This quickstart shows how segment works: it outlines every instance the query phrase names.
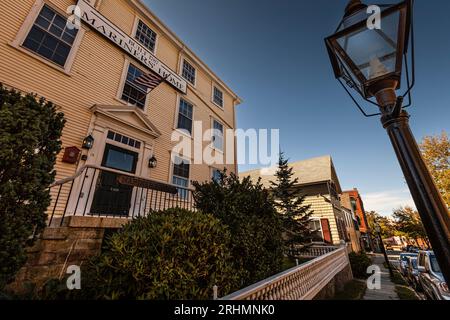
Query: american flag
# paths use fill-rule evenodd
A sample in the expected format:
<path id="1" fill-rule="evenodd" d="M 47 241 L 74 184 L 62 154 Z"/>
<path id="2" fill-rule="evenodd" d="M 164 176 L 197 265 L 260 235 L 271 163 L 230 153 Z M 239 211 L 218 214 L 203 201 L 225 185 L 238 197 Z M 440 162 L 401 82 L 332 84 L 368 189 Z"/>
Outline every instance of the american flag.
<path id="1" fill-rule="evenodd" d="M 139 85 L 141 85 L 151 90 L 155 89 L 158 86 L 163 82 L 165 81 L 167 77 L 165 78 L 161 77 L 161 76 L 154 72 L 151 72 L 147 74 L 144 74 L 134 79 L 134 82 Z"/>

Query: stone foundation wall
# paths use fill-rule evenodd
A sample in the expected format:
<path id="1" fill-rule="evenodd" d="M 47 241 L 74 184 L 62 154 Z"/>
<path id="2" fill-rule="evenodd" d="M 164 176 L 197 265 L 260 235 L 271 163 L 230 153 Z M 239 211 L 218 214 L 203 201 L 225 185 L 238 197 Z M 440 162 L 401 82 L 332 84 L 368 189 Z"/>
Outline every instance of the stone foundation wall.
<path id="1" fill-rule="evenodd" d="M 334 297 L 336 292 L 344 289 L 345 284 L 353 279 L 353 276 L 350 265 L 349 263 L 344 269 L 337 274 L 314 298 L 314 300 L 321 300 L 328 299 Z"/>
<path id="2" fill-rule="evenodd" d="M 38 290 L 50 279 L 65 278 L 67 267 L 71 265 L 76 265 L 80 266 L 93 256 L 100 254 L 103 240 L 106 228 L 98 220 L 99 218 L 91 218 L 90 223 L 86 223 L 82 224 L 76 221 L 69 221 L 61 227 L 50 227 L 45 229 L 33 247 L 27 249 L 28 257 L 27 263 L 17 274 L 14 282 L 8 286 L 8 289 L 18 294 L 25 293 L 29 290 L 29 284 L 32 283 Z"/>

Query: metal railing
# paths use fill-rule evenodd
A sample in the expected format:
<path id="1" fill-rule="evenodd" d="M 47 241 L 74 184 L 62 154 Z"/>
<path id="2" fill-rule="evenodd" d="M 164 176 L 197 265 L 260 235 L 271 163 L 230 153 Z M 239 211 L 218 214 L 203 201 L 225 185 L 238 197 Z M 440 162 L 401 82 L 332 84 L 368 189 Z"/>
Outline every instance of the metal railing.
<path id="1" fill-rule="evenodd" d="M 48 225 L 62 225 L 65 218 L 69 216 L 84 216 L 129 219 L 145 215 L 149 212 L 163 210 L 176 207 L 195 211 L 195 206 L 191 189 L 142 178 L 116 170 L 92 165 L 85 165 L 74 176 L 60 180 L 50 186 L 50 193 L 52 197 L 52 201 L 48 210 L 49 218 Z"/>
<path id="2" fill-rule="evenodd" d="M 346 246 L 336 247 L 331 251 L 312 260 L 266 279 L 224 297 L 219 300 L 311 300 L 342 270 L 349 265 L 349 261 Z"/>

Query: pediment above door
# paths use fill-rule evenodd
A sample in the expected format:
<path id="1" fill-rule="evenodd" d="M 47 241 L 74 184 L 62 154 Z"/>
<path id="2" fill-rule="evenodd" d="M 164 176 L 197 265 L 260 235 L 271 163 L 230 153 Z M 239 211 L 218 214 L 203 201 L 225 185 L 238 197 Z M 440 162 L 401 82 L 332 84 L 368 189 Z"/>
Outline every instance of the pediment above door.
<path id="1" fill-rule="evenodd" d="M 119 122 L 123 125 L 125 125 L 133 128 L 152 136 L 152 137 L 157 138 L 161 135 L 160 131 L 156 127 L 148 118 L 138 107 L 130 106 L 117 106 L 99 105 L 95 105 L 90 109 L 94 114 L 103 116 Z"/>

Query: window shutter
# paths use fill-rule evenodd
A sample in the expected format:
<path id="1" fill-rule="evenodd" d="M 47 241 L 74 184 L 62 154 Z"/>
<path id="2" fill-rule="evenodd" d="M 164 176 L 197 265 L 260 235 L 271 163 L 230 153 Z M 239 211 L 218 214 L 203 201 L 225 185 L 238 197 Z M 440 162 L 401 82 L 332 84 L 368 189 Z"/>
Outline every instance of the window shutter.
<path id="1" fill-rule="evenodd" d="M 323 239 L 325 243 L 332 243 L 332 238 L 330 228 L 329 220 L 327 219 L 321 219 L 321 224 L 323 235 Z"/>

